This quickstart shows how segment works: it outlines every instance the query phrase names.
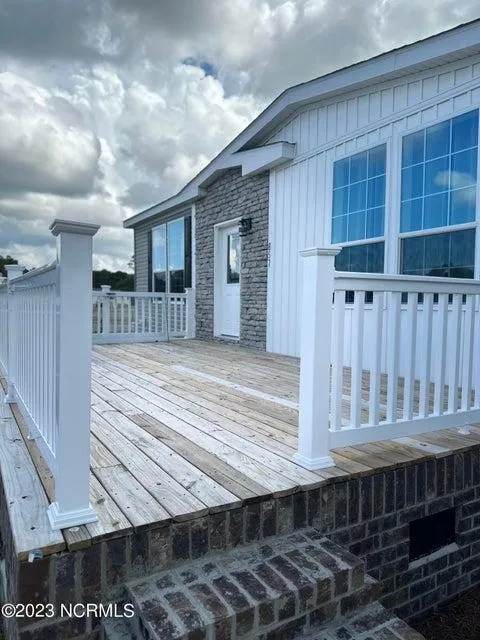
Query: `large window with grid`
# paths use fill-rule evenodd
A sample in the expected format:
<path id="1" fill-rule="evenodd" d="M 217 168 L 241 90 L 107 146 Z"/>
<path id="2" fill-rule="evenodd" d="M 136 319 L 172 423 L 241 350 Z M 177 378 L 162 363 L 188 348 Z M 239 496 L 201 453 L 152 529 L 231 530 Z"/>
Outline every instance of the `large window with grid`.
<path id="1" fill-rule="evenodd" d="M 478 125 L 478 111 L 475 110 L 438 124 L 426 128 L 404 137 L 402 145 L 401 215 L 400 232 L 408 232 L 471 222 L 475 221 L 477 170 Z"/>
<path id="2" fill-rule="evenodd" d="M 334 163 L 332 226 L 332 243 L 342 243 L 383 236 L 384 230 L 386 165 L 386 144 L 379 146 L 338 161 Z"/>
<path id="3" fill-rule="evenodd" d="M 406 274 L 474 278 L 478 137 L 478 111 L 474 110 L 426 128 L 404 137 L 402 143 L 401 207 L 400 216 L 401 249 L 400 254 L 400 271 Z M 462 225 L 461 229 L 449 231 L 449 227 Z"/>
<path id="4" fill-rule="evenodd" d="M 347 244 L 336 258 L 335 269 L 345 271 L 383 272 L 384 268 L 384 242 L 380 241 L 384 233 L 386 174 L 386 145 L 382 144 L 376 147 L 335 162 L 333 173 L 332 236 L 332 243 Z M 360 240 L 376 239 L 374 243 L 359 243 Z"/>

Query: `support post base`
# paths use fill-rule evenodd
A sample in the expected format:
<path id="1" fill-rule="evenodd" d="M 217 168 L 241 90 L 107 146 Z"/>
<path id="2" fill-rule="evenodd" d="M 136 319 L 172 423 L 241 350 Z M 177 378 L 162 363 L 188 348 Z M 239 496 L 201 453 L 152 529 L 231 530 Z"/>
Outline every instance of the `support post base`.
<path id="1" fill-rule="evenodd" d="M 330 456 L 326 456 L 314 458 L 309 458 L 297 452 L 293 456 L 292 458 L 294 462 L 308 470 L 315 470 L 335 466 L 335 464 L 333 460 Z"/>
<path id="2" fill-rule="evenodd" d="M 53 530 L 58 530 L 86 524 L 98 521 L 98 518 L 96 512 L 89 504 L 88 508 L 78 510 L 61 512 L 57 502 L 52 502 L 47 510 L 48 519 Z"/>

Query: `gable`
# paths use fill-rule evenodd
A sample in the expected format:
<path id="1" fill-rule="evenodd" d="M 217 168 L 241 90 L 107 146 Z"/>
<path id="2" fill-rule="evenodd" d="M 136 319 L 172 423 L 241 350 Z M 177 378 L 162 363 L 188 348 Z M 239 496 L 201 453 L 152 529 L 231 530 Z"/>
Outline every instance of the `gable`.
<path id="1" fill-rule="evenodd" d="M 447 104 L 454 98 L 455 108 L 459 108 L 463 101 L 467 106 L 470 102 L 469 91 L 475 91 L 480 97 L 480 56 L 476 55 L 393 81 L 375 84 L 366 91 L 357 91 L 349 93 L 337 100 L 321 101 L 306 108 L 300 109 L 280 126 L 267 141 L 271 143 L 281 140 L 297 144 L 296 160 L 335 144 L 342 144 L 351 140 L 352 136 L 366 136 L 370 130 L 391 126 L 394 122 L 422 111 L 421 121 L 428 121 L 429 114 L 433 115 L 437 104 L 446 103 L 443 108 L 447 111 Z M 355 146 L 363 146 L 361 141 Z"/>

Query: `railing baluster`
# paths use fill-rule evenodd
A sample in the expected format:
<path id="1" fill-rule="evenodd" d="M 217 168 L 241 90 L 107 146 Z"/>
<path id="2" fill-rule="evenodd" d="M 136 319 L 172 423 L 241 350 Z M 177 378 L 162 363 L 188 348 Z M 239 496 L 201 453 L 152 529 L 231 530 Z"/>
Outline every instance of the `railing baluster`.
<path id="1" fill-rule="evenodd" d="M 339 291 L 335 292 L 333 319 L 333 334 L 332 357 L 332 380 L 331 403 L 331 420 L 330 425 L 333 430 L 340 429 L 342 425 L 343 391 L 344 363 L 344 337 L 345 315 L 345 291 Z"/>
<path id="2" fill-rule="evenodd" d="M 444 411 L 445 373 L 447 342 L 448 314 L 448 293 L 439 294 L 438 311 L 439 332 L 436 336 L 436 347 L 438 348 L 437 369 L 437 373 L 435 381 L 434 404 L 434 415 L 442 415 Z"/>
<path id="3" fill-rule="evenodd" d="M 473 380 L 474 396 L 474 409 L 480 409 L 480 295 L 474 295 L 474 342 L 473 346 L 474 354 L 474 376 Z"/>
<path id="4" fill-rule="evenodd" d="M 430 412 L 430 388 L 431 368 L 432 346 L 433 301 L 433 293 L 425 293 L 423 300 L 423 326 L 422 337 L 425 347 L 423 355 L 420 378 L 419 403 L 419 417 L 426 418 Z"/>
<path id="5" fill-rule="evenodd" d="M 418 292 L 410 292 L 408 295 L 407 308 L 407 342 L 406 349 L 407 361 L 404 379 L 403 420 L 411 420 L 413 416 L 413 406 L 414 396 L 415 374 L 416 340 L 417 334 L 418 298 Z"/>
<path id="6" fill-rule="evenodd" d="M 388 339 L 387 356 L 387 414 L 386 416 L 387 422 L 393 423 L 397 421 L 398 385 L 398 379 L 400 335 L 401 292 L 396 291 L 389 294 L 390 302 L 388 313 L 388 331 L 387 335 Z"/>
<path id="7" fill-rule="evenodd" d="M 369 423 L 372 427 L 378 425 L 379 421 L 380 396 L 381 384 L 381 370 L 383 326 L 383 302 L 384 294 L 380 292 L 373 292 L 373 305 L 372 309 L 373 317 L 373 334 L 376 338 L 373 344 L 372 365 L 370 373 L 369 402 Z"/>
<path id="8" fill-rule="evenodd" d="M 365 291 L 355 291 L 355 295 L 353 313 L 352 348 L 351 385 L 350 416 L 351 426 L 358 427 L 361 425 L 361 411 L 363 372 L 363 345 L 364 323 L 364 311 Z"/>
<path id="9" fill-rule="evenodd" d="M 453 294 L 451 323 L 454 354 L 453 362 L 449 362 L 449 367 L 450 379 L 448 385 L 448 412 L 455 413 L 458 408 L 458 392 L 459 370 L 460 343 L 461 329 L 462 297 L 460 294 Z"/>
<path id="10" fill-rule="evenodd" d="M 464 412 L 472 406 L 471 398 L 472 384 L 472 379 L 474 344 L 474 335 L 475 309 L 474 300 L 475 296 L 471 295 L 467 295 L 466 299 L 464 320 L 463 338 L 462 371 L 461 394 L 461 408 Z"/>

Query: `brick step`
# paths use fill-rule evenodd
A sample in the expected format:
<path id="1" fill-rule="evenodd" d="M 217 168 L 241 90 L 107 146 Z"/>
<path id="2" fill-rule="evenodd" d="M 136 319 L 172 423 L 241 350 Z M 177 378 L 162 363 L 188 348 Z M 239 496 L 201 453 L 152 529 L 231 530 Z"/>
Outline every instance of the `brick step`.
<path id="1" fill-rule="evenodd" d="M 147 640 L 177 640 L 247 638 L 269 637 L 278 628 L 285 628 L 290 622 L 295 630 L 323 625 L 379 598 L 376 582 L 365 574 L 363 561 L 310 528 L 293 534 L 271 539 L 268 544 L 258 543 L 235 549 L 174 568 L 128 584 L 126 597 L 134 604 L 137 614 L 134 619 L 138 636 Z M 294 633 L 283 637 L 293 638 Z"/>
<path id="2" fill-rule="evenodd" d="M 374 602 L 347 616 L 319 628 L 315 628 L 307 631 L 303 628 L 296 632 L 291 628 L 280 628 L 271 633 L 259 636 L 258 640 L 317 640 L 425 640 L 424 636 L 418 633 L 403 621 L 386 609 L 378 602 Z"/>
<path id="3" fill-rule="evenodd" d="M 137 636 L 133 630 L 128 620 L 124 618 L 119 619 L 102 619 L 101 634 L 100 636 L 101 640 L 136 640 Z"/>

